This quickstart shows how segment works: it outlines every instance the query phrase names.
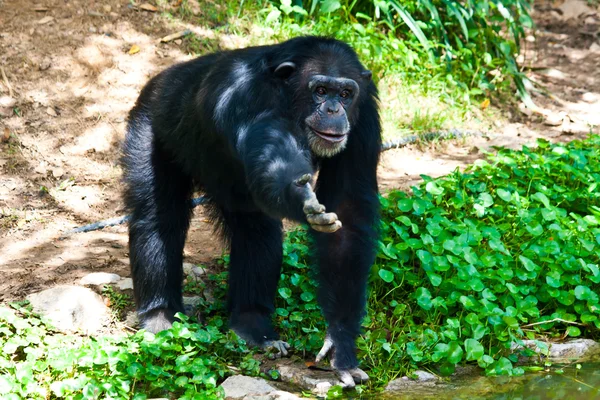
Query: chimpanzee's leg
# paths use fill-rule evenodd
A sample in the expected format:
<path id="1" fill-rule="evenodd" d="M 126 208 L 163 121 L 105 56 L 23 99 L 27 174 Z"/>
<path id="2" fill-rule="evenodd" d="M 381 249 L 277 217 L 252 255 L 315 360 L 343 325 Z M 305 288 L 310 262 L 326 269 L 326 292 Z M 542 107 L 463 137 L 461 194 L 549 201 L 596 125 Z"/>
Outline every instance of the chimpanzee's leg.
<path id="1" fill-rule="evenodd" d="M 154 333 L 169 328 L 174 319 L 175 313 L 184 311 L 182 301 L 182 272 L 183 250 L 191 214 L 189 200 L 192 189 L 192 179 L 183 173 L 166 153 L 153 139 L 149 124 L 132 120 L 129 126 L 129 131 L 126 139 L 124 160 L 126 186 L 125 203 L 131 214 L 129 225 L 129 249 L 135 299 L 142 327 Z"/>
<path id="2" fill-rule="evenodd" d="M 231 317 L 230 323 L 233 330 L 252 345 L 267 347 L 274 345 L 278 338 L 278 334 L 274 331 L 271 320 L 274 309 L 274 300 L 279 279 L 282 260 L 282 224 L 280 220 L 274 219 L 260 212 L 246 213 L 223 212 L 224 221 L 230 234 L 231 245 L 229 275 L 229 289 L 228 306 Z M 277 349 L 286 354 L 286 344 L 276 344 Z"/>

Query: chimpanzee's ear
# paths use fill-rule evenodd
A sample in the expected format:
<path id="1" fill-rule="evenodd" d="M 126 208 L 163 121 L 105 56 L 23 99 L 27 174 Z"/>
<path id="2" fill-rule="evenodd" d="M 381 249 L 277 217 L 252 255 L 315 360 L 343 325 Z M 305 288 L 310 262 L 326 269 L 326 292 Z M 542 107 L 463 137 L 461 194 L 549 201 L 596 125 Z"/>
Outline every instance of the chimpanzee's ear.
<path id="1" fill-rule="evenodd" d="M 368 70 L 367 70 L 360 72 L 361 77 L 365 80 L 371 80 L 372 76 L 372 71 Z"/>
<path id="2" fill-rule="evenodd" d="M 283 79 L 287 79 L 296 69 L 296 64 L 292 62 L 289 61 L 281 63 L 275 70 L 274 73 L 276 77 Z"/>

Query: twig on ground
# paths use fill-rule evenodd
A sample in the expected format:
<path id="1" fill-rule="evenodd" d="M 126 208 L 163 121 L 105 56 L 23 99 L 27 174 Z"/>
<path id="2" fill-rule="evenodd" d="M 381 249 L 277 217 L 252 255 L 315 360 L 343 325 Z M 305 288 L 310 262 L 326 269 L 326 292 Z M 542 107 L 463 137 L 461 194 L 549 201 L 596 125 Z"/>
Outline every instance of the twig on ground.
<path id="1" fill-rule="evenodd" d="M 9 91 L 9 95 L 10 97 L 14 97 L 14 94 L 13 89 L 8 79 L 4 69 L 1 65 L 0 68 L 0 72 L 2 76 L 4 82 Z"/>

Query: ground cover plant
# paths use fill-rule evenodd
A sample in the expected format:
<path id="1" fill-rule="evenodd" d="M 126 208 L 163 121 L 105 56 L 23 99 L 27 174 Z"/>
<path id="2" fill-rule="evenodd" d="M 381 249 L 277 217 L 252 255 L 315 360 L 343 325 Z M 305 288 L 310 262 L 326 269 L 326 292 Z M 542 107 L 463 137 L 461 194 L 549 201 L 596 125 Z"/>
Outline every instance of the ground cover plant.
<path id="1" fill-rule="evenodd" d="M 466 170 L 436 179 L 425 177 L 422 184 L 413 188 L 412 196 L 396 190 L 381 199 L 383 220 L 380 253 L 372 270 L 368 317 L 363 322 L 364 334 L 358 342 L 362 364 L 372 378 L 366 389 L 377 390 L 391 379 L 425 367 L 441 375 L 450 374 L 459 364 L 476 363 L 489 375 L 512 375 L 525 373 L 523 368 L 515 366 L 516 356 L 510 346 L 526 338 L 598 337 L 600 273 L 600 137 L 594 135 L 585 140 L 556 145 L 540 139 L 536 146 L 518 151 L 502 149 Z M 215 300 L 201 303 L 206 324 L 176 323 L 172 329 L 153 336 L 142 332 L 121 337 L 85 338 L 56 334 L 23 308 L 0 308 L 0 397 L 9 399 L 28 398 L 145 398 L 172 393 L 185 399 L 222 397 L 218 383 L 231 373 L 260 374 L 259 365 L 245 344 L 228 331 L 224 317 L 225 271 L 196 286 L 185 289 L 202 293 L 205 285 L 212 289 Z M 317 305 L 305 230 L 290 231 L 284 245 L 285 257 L 277 302 L 276 325 L 300 355 L 311 359 L 321 346 L 326 329 Z M 277 373 L 271 370 L 270 377 L 277 378 Z M 548 346 L 539 341 L 542 351 Z"/>

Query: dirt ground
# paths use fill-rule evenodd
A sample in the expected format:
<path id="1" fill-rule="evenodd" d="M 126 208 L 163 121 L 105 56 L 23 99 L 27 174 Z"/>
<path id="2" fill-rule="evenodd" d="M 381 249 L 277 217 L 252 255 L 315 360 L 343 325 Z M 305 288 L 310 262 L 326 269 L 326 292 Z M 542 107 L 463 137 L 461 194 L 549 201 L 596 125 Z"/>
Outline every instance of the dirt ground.
<path id="1" fill-rule="evenodd" d="M 126 1 L 0 0 L 0 99 L 0 198 L 0 302 L 19 299 L 30 293 L 61 283 L 74 283 L 89 272 L 102 271 L 129 276 L 126 227 L 122 225 L 59 240 L 62 233 L 71 228 L 122 214 L 119 156 L 119 144 L 124 134 L 126 116 L 144 83 L 161 69 L 188 58 L 180 41 L 159 43 L 160 38 L 183 29 L 191 29 L 198 35 L 226 47 L 244 45 L 228 36 L 217 37 L 206 27 L 190 26 L 132 6 Z M 507 119 L 494 121 L 489 136 L 434 146 L 422 146 L 384 152 L 379 173 L 381 189 L 408 188 L 420 180 L 420 174 L 438 176 L 471 163 L 492 146 L 500 145 L 517 148 L 540 137 L 566 141 L 597 131 L 600 124 L 600 15 L 595 8 L 582 9 L 570 0 L 566 4 L 546 3 L 537 5 L 533 13 L 539 29 L 528 36 L 522 56 L 529 76 L 552 93 L 552 98 L 537 92 L 533 99 L 540 108 L 536 112 L 505 109 L 501 113 Z M 223 251 L 201 209 L 197 208 L 193 219 L 185 252 L 186 262 L 210 264 Z"/>

